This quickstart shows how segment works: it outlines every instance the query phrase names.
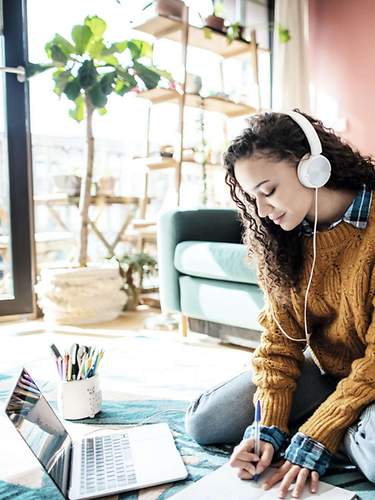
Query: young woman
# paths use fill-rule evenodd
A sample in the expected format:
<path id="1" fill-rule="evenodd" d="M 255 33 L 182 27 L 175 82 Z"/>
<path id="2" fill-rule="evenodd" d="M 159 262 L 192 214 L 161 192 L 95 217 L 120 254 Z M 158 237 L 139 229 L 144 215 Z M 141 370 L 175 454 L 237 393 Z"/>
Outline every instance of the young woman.
<path id="1" fill-rule="evenodd" d="M 319 121 L 296 111 L 290 114 L 268 113 L 254 116 L 245 130 L 232 142 L 225 156 L 226 182 L 242 217 L 245 241 L 250 257 L 256 260 L 259 282 L 264 292 L 266 306 L 258 318 L 263 330 L 260 344 L 252 358 L 252 370 L 206 392 L 190 405 L 186 417 L 186 428 L 200 444 L 219 443 L 239 443 L 234 449 L 230 462 L 242 479 L 250 479 L 261 473 L 284 452 L 282 465 L 271 475 L 263 487 L 268 488 L 279 482 L 278 497 L 285 498 L 294 480 L 293 496 L 298 498 L 307 483 L 312 493 L 317 491 L 319 479 L 326 471 L 334 454 L 342 450 L 370 481 L 375 482 L 375 264 L 375 170 L 373 160 L 355 151 Z M 323 166 L 328 181 L 320 188 L 314 187 L 314 176 L 320 177 L 319 171 L 312 174 L 312 185 L 301 173 L 301 160 L 311 157 L 313 142 L 322 148 Z M 254 402 L 259 400 L 261 405 L 260 454 L 254 454 Z"/>

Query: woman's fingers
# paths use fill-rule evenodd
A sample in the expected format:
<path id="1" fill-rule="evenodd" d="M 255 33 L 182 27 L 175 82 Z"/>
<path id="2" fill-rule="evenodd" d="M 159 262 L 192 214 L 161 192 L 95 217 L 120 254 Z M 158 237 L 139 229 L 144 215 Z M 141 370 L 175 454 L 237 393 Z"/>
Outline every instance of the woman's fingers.
<path id="1" fill-rule="evenodd" d="M 250 462 L 241 460 L 236 458 L 233 459 L 232 456 L 229 462 L 229 463 L 232 467 L 246 470 L 247 471 L 253 476 L 255 473 L 255 465 Z"/>
<path id="2" fill-rule="evenodd" d="M 263 484 L 264 489 L 269 489 L 282 480 L 286 474 L 292 466 L 292 464 L 291 463 L 286 461 L 283 465 L 272 474 Z"/>
<path id="3" fill-rule="evenodd" d="M 242 469 L 241 468 L 238 472 L 238 477 L 244 480 L 247 480 L 252 479 L 253 475 L 254 474 L 252 474 L 246 470 Z"/>
<path id="4" fill-rule="evenodd" d="M 282 480 L 281 483 L 278 493 L 278 497 L 284 499 L 288 494 L 291 485 L 298 477 L 301 470 L 300 466 L 298 466 L 290 464 L 290 468 Z M 303 485 L 304 485 L 306 478 L 303 481 Z M 294 495 L 294 489 L 293 491 L 293 497 Z"/>
<path id="5" fill-rule="evenodd" d="M 265 443 L 261 450 L 261 456 L 259 461 L 256 465 L 256 472 L 254 472 L 258 475 L 262 473 L 271 464 L 274 453 L 274 449 L 272 445 L 269 443 Z"/>
<path id="6" fill-rule="evenodd" d="M 318 491 L 319 481 L 319 475 L 316 471 L 312 471 L 311 476 L 310 489 L 311 493 L 315 493 Z"/>
<path id="7" fill-rule="evenodd" d="M 260 459 L 259 458 L 256 454 L 247 452 L 248 451 L 242 451 L 237 453 L 236 458 L 237 458 L 241 460 L 252 462 L 256 462 Z"/>
<path id="8" fill-rule="evenodd" d="M 287 497 L 293 483 L 296 482 L 293 488 L 292 497 L 295 498 L 300 498 L 306 483 L 311 473 L 311 478 L 310 489 L 312 493 L 317 492 L 319 481 L 319 476 L 317 472 L 305 468 L 301 468 L 300 466 L 291 464 L 290 462 L 286 461 L 263 485 L 264 489 L 269 489 L 279 482 L 281 482 L 278 492 L 278 497 L 283 499 Z"/>
<path id="9" fill-rule="evenodd" d="M 297 478 L 296 483 L 293 490 L 292 497 L 295 498 L 299 498 L 305 486 L 306 480 L 307 480 L 310 473 L 310 470 L 309 470 L 305 468 L 301 468 L 299 472 Z"/>

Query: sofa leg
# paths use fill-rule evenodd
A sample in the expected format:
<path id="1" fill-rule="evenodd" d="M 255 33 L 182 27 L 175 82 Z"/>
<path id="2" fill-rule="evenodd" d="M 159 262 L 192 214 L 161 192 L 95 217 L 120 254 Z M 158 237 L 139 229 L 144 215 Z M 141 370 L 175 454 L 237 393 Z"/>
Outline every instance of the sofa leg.
<path id="1" fill-rule="evenodd" d="M 188 318 L 187 316 L 182 314 L 180 320 L 180 330 L 181 332 L 183 337 L 187 337 L 188 331 Z"/>

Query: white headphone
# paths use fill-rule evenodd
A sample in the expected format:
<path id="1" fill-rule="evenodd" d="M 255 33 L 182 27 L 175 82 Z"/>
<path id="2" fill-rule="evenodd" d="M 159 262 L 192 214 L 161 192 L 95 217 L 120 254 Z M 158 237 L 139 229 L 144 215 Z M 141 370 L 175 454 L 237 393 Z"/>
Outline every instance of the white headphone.
<path id="1" fill-rule="evenodd" d="M 300 161 L 297 168 L 297 173 L 299 180 L 303 186 L 310 188 L 319 188 L 324 186 L 329 180 L 331 173 L 331 166 L 330 162 L 326 157 L 322 155 L 322 146 L 317 133 L 308 119 L 300 113 L 293 111 L 283 113 L 287 115 L 297 123 L 303 131 L 308 141 L 310 148 L 310 153 L 307 153 Z"/>

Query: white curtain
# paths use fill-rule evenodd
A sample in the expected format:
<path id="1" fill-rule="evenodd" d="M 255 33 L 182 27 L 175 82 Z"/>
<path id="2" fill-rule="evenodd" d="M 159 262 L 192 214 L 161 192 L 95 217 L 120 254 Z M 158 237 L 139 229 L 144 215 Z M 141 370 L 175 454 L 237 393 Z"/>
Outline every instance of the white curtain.
<path id="1" fill-rule="evenodd" d="M 284 111 L 290 109 L 297 108 L 308 113 L 310 111 L 309 94 L 308 59 L 307 49 L 308 37 L 308 0 L 276 0 L 275 5 L 275 14 L 273 68 L 272 103 L 272 109 L 275 111 Z M 282 28 L 288 29 L 290 34 L 291 39 L 285 43 L 280 42 L 278 34 L 278 28 L 280 24 Z"/>

